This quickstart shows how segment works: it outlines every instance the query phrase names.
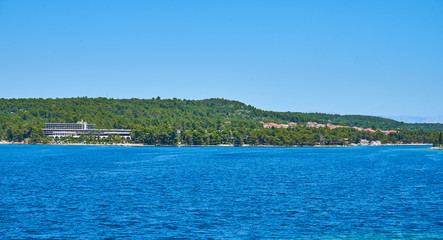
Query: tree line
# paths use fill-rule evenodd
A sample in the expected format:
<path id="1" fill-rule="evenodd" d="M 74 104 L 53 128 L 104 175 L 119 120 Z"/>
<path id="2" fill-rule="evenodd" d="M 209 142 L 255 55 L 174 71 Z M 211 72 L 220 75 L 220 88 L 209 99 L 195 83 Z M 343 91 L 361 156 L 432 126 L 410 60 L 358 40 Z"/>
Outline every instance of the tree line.
<path id="1" fill-rule="evenodd" d="M 356 143 L 361 139 L 378 140 L 384 143 L 434 143 L 438 137 L 439 131 L 435 130 L 401 130 L 397 133 L 386 135 L 380 132 L 371 133 L 363 132 L 350 128 L 338 128 L 334 129 L 301 127 L 282 129 L 264 129 L 260 121 L 280 123 L 296 122 L 300 125 L 309 122 L 340 124 L 342 117 L 327 119 L 327 115 L 266 111 L 258 109 L 240 102 L 222 99 L 191 100 L 181 99 L 125 99 L 91 98 L 83 97 L 79 98 L 33 99 L 0 99 L 0 139 L 11 141 L 25 141 L 31 143 L 46 143 L 50 140 L 42 132 L 45 123 L 52 122 L 76 122 L 82 120 L 96 124 L 97 128 L 128 128 L 133 129 L 131 142 L 156 145 L 213 145 L 226 144 L 241 145 L 245 144 L 254 145 L 314 145 L 318 144 L 331 145 L 343 145 Z M 389 120 L 389 124 L 383 125 L 383 121 L 367 122 L 375 117 L 354 117 L 350 116 L 348 120 L 360 127 L 371 125 L 384 130 L 390 129 L 393 120 Z M 114 135 L 109 139 L 98 139 L 94 136 L 84 136 L 80 139 L 70 139 L 70 141 L 107 142 L 121 142 L 126 141 Z M 433 126 L 438 130 L 440 126 Z"/>
<path id="2" fill-rule="evenodd" d="M 186 145 L 218 145 L 222 144 L 237 145 L 259 145 L 292 146 L 333 145 L 346 145 L 359 143 L 362 138 L 371 141 L 379 141 L 384 144 L 389 143 L 431 143 L 438 137 L 438 132 L 431 132 L 420 130 L 407 130 L 401 131 L 387 135 L 379 131 L 373 133 L 360 131 L 350 128 L 338 128 L 334 129 L 324 128 L 314 128 L 304 127 L 269 129 L 257 128 L 230 127 L 222 129 L 208 129 L 200 128 L 187 130 L 182 132 L 168 126 L 162 126 L 158 127 L 147 127 L 135 128 L 132 134 L 135 142 L 151 145 L 175 145 L 179 144 Z"/>

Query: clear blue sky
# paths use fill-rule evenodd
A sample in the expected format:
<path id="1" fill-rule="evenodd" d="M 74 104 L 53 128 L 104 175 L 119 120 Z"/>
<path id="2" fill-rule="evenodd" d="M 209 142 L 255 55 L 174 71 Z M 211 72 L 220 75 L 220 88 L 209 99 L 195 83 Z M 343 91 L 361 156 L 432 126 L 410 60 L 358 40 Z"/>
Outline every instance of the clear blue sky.
<path id="1" fill-rule="evenodd" d="M 137 98 L 171 98 L 200 99 L 216 97 L 238 100 L 265 110 L 361 114 L 396 117 L 401 116 L 420 117 L 430 121 L 443 121 L 443 0 L 411 1 L 350 1 L 258 1 L 109 1 L 44 1 L 0 0 L 0 98 L 36 97 L 49 98 L 86 96 L 90 97 Z"/>

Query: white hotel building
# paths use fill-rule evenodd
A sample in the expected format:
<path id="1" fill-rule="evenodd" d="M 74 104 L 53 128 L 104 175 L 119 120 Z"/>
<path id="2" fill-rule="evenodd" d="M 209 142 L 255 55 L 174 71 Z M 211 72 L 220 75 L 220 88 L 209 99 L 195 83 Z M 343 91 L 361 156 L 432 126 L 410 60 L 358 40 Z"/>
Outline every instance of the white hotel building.
<path id="1" fill-rule="evenodd" d="M 94 124 L 89 124 L 86 122 L 81 121 L 76 123 L 46 123 L 43 129 L 44 134 L 54 138 L 71 137 L 79 137 L 82 135 L 99 135 L 101 139 L 107 137 L 110 135 L 118 135 L 127 139 L 131 139 L 130 138 L 131 129 L 96 129 Z"/>

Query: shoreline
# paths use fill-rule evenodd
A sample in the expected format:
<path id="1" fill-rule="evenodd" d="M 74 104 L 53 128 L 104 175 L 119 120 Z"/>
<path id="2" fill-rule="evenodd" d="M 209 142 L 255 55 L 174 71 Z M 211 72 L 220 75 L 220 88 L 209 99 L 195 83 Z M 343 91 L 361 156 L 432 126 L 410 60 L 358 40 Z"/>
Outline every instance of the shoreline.
<path id="1" fill-rule="evenodd" d="M 148 145 L 137 143 L 125 143 L 103 144 L 97 144 L 75 143 L 67 143 L 59 144 L 55 143 L 43 144 L 40 143 L 34 144 L 22 142 L 16 142 L 0 141 L 0 144 L 19 145 L 33 145 L 70 146 L 114 146 L 137 147 L 286 147 L 288 148 L 303 147 L 328 148 L 333 147 L 353 147 L 366 146 L 370 147 L 383 146 L 428 146 L 433 144 L 418 143 L 398 144 L 390 144 L 368 145 L 296 145 L 292 146 L 274 145 L 245 145 L 247 144 L 241 146 L 229 144 L 211 145 Z M 443 150 L 443 148 L 431 147 L 427 149 Z"/>

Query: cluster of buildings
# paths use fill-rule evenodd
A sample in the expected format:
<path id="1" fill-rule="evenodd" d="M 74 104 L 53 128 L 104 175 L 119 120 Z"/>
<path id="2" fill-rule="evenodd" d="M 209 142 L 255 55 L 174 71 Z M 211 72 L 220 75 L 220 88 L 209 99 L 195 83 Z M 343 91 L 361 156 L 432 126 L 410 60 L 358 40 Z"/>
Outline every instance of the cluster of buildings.
<path id="1" fill-rule="evenodd" d="M 263 124 L 264 129 L 265 128 L 283 128 L 296 127 L 297 125 L 296 123 L 292 122 L 291 122 L 287 124 L 283 124 L 269 123 L 259 122 L 262 124 Z"/>
<path id="2" fill-rule="evenodd" d="M 378 146 L 383 145 L 380 143 L 382 142 L 378 140 L 376 141 L 370 141 L 365 139 L 361 139 L 359 144 L 357 145 L 364 146 Z"/>
<path id="3" fill-rule="evenodd" d="M 79 137 L 82 135 L 96 135 L 101 138 L 105 138 L 111 135 L 117 135 L 126 139 L 130 139 L 131 129 L 96 129 L 94 124 L 90 124 L 86 122 L 81 121 L 76 123 L 46 123 L 44 128 L 42 129 L 44 134 L 51 137 L 55 138 L 70 137 Z"/>
<path id="4" fill-rule="evenodd" d="M 307 127 L 311 127 L 320 128 L 326 127 L 330 129 L 341 128 L 352 128 L 348 126 L 337 125 L 329 124 L 331 123 L 324 124 L 313 122 L 307 122 L 305 126 Z M 281 128 L 296 127 L 297 125 L 298 124 L 292 122 L 287 124 L 281 124 L 271 123 L 259 122 L 264 125 L 262 126 L 265 128 Z M 374 130 L 370 128 L 366 128 L 366 129 L 358 127 L 352 127 L 355 129 L 359 131 L 364 131 L 373 133 L 374 132 L 379 131 L 384 133 L 386 134 L 395 133 L 398 131 L 392 130 L 379 130 L 381 129 Z"/>
<path id="5" fill-rule="evenodd" d="M 327 127 L 331 129 L 340 128 L 349 128 L 348 126 L 336 125 L 331 124 L 329 123 L 325 124 L 321 124 L 314 122 L 308 122 L 306 125 L 306 127 L 313 127 L 318 128 L 323 127 Z"/>
<path id="6" fill-rule="evenodd" d="M 393 130 L 379 130 L 381 129 L 374 130 L 370 128 L 364 129 L 365 128 L 356 127 L 352 127 L 355 129 L 359 131 L 364 131 L 373 133 L 374 132 L 379 131 L 384 133 L 388 135 L 388 134 L 393 133 L 397 133 L 397 131 Z"/>

